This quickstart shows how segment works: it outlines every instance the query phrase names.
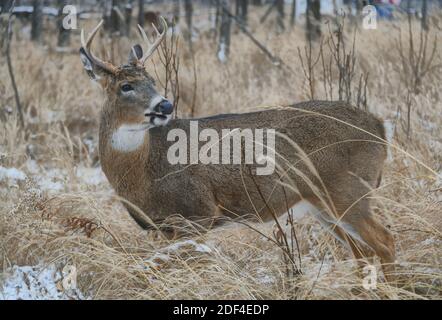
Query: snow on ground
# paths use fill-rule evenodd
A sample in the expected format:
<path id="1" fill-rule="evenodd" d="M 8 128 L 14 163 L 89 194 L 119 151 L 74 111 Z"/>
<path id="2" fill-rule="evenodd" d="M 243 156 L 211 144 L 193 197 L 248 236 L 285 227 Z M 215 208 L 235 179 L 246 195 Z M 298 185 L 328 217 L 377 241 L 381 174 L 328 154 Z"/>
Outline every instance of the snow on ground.
<path id="1" fill-rule="evenodd" d="M 31 181 L 34 183 L 36 189 L 51 194 L 62 192 L 69 190 L 69 186 L 73 184 L 72 177 L 76 180 L 74 185 L 78 185 L 92 187 L 96 187 L 103 184 L 107 184 L 107 180 L 100 167 L 92 168 L 91 167 L 79 166 L 74 168 L 74 178 L 72 175 L 67 169 L 55 168 L 45 168 L 41 166 L 34 160 L 28 160 L 25 164 L 23 170 L 14 167 L 8 168 L 0 166 L 0 193 L 7 192 L 12 187 L 18 187 L 20 182 Z M 6 186 L 6 188 L 1 187 Z"/>
<path id="2" fill-rule="evenodd" d="M 88 185 L 94 186 L 98 185 L 102 183 L 106 183 L 106 178 L 100 167 L 96 168 L 80 167 L 82 166 L 76 168 L 76 177 Z"/>
<path id="3" fill-rule="evenodd" d="M 26 174 L 22 171 L 15 168 L 7 168 L 0 166 L 0 182 L 5 181 L 3 182 L 7 182 L 9 186 L 13 185 L 17 183 L 17 181 L 23 181 L 27 178 Z"/>
<path id="4" fill-rule="evenodd" d="M 60 191 L 64 189 L 65 181 L 64 179 L 67 175 L 66 171 L 55 168 L 43 172 L 36 175 L 34 179 L 37 184 L 42 191 Z"/>
<path id="5" fill-rule="evenodd" d="M 0 300 L 83 300 L 85 298 L 76 285 L 76 279 L 72 279 L 72 272 L 67 273 L 65 269 L 61 270 L 54 265 L 44 266 L 39 265 L 37 266 L 15 266 L 7 270 L 3 274 L 0 278 Z"/>
<path id="6" fill-rule="evenodd" d="M 27 171 L 31 173 L 34 180 L 42 191 L 47 191 L 51 192 L 64 190 L 69 178 L 69 175 L 66 169 L 52 168 L 44 170 L 33 160 L 28 160 L 26 164 Z M 75 176 L 79 181 L 81 183 L 90 186 L 96 186 L 103 183 L 106 183 L 106 178 L 100 167 L 92 168 L 81 166 L 75 167 Z"/>
<path id="7" fill-rule="evenodd" d="M 384 123 L 385 133 L 386 139 L 388 143 L 393 143 L 394 134 L 395 130 L 395 122 L 391 120 L 385 120 Z M 393 156 L 391 151 L 391 147 L 388 147 L 387 150 L 387 160 L 390 162 L 394 161 L 393 160 Z"/>
<path id="8" fill-rule="evenodd" d="M 176 242 L 159 250 L 151 257 L 145 261 L 149 266 L 158 267 L 163 264 L 170 260 L 171 256 L 175 254 L 179 256 L 179 251 L 184 250 L 196 252 L 201 253 L 211 253 L 212 249 L 205 244 L 199 243 L 193 240 L 185 240 L 183 241 Z"/>
<path id="9" fill-rule="evenodd" d="M 314 213 L 319 210 L 312 205 L 312 204 L 305 200 L 303 200 L 294 205 L 291 210 L 293 219 L 295 220 L 299 220 L 308 215 Z"/>
<path id="10" fill-rule="evenodd" d="M 275 283 L 276 283 L 277 280 L 276 277 L 270 274 L 269 273 L 268 269 L 263 267 L 259 267 L 256 271 L 256 279 L 258 283 L 265 285 L 271 285 Z"/>
<path id="11" fill-rule="evenodd" d="M 184 247 L 191 247 L 194 251 L 202 253 L 209 253 L 213 250 L 206 245 L 201 243 L 198 243 L 193 240 L 184 240 L 186 241 L 182 241 L 174 243 L 170 245 L 165 248 L 162 249 L 165 250 L 169 253 L 178 251 L 179 250 Z"/>

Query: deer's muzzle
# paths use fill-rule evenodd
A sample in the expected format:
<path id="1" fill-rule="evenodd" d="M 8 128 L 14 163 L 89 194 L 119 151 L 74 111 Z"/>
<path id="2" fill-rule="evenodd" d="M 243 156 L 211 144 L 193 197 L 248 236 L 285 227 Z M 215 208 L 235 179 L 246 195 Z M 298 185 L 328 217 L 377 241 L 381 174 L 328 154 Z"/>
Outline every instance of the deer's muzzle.
<path id="1" fill-rule="evenodd" d="M 173 105 L 167 100 L 163 100 L 154 108 L 155 112 L 158 112 L 166 115 L 171 114 L 172 114 L 173 110 Z"/>

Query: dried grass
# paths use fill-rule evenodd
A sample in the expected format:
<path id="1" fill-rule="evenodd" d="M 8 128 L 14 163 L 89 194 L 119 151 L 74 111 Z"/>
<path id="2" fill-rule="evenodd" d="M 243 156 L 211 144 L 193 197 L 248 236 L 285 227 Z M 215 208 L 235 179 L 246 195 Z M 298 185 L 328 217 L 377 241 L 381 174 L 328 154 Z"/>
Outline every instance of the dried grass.
<path id="1" fill-rule="evenodd" d="M 397 246 L 397 258 L 402 285 L 397 287 L 380 282 L 376 290 L 364 290 L 350 254 L 311 218 L 307 216 L 295 221 L 302 259 L 302 274 L 288 278 L 280 249 L 258 233 L 243 225 L 231 223 L 202 235 L 197 234 L 188 242 L 166 240 L 155 231 L 141 231 L 129 216 L 106 181 L 93 185 L 84 183 L 77 175 L 78 168 L 98 166 L 96 152 L 99 108 L 102 100 L 100 90 L 90 83 L 83 71 L 78 55 L 58 55 L 50 47 L 44 48 L 28 43 L 21 34 L 12 44 L 13 64 L 28 124 L 27 139 L 20 130 L 13 115 L 4 114 L 8 121 L 0 123 L 0 166 L 20 168 L 27 173 L 30 180 L 11 185 L 0 181 L 0 258 L 4 270 L 14 265 L 29 265 L 58 263 L 75 265 L 78 271 L 78 284 L 86 296 L 97 299 L 211 299 L 440 299 L 442 295 L 442 190 L 442 120 L 441 73 L 433 74 L 422 85 L 421 93 L 415 97 L 411 139 L 407 140 L 404 116 L 397 117 L 398 110 L 405 104 L 407 97 L 397 70 L 401 66 L 394 52 L 393 37 L 398 34 L 397 28 L 407 28 L 405 21 L 395 24 L 383 23 L 378 30 L 359 31 L 356 48 L 360 69 L 371 74 L 367 92 L 370 111 L 397 124 L 393 142 L 400 150 L 391 147 L 391 158 L 387 161 L 382 185 L 372 196 L 375 200 L 374 213 L 393 230 Z M 241 34 L 232 37 L 230 62 L 224 65 L 217 61 L 212 40 L 203 33 L 193 46 L 198 80 L 195 112 L 197 116 L 252 110 L 258 106 L 282 105 L 308 99 L 309 91 L 297 54 L 297 48 L 305 45 L 304 32 L 300 27 L 289 33 L 274 34 L 259 26 L 256 17 L 252 17 L 250 23 L 256 34 L 294 70 L 289 74 L 278 69 Z M 194 80 L 192 59 L 182 41 L 180 53 L 180 99 L 179 116 L 184 117 L 192 112 Z M 14 107 L 13 92 L 8 80 L 6 65 L 0 65 L 0 108 Z M 49 192 L 38 186 L 40 177 L 53 168 L 60 169 L 61 190 Z M 263 234 L 272 236 L 272 224 L 254 224 Z M 127 39 L 117 43 L 122 57 L 126 57 L 129 48 Z M 40 168 L 39 174 L 32 173 L 29 164 L 34 159 Z M 325 90 L 318 83 L 315 95 L 325 98 Z M 198 243 L 202 243 L 211 250 L 199 250 Z M 435 59 L 440 63 L 441 47 Z M 440 174 L 431 173 L 422 163 Z M 162 72 L 156 59 L 157 73 Z"/>

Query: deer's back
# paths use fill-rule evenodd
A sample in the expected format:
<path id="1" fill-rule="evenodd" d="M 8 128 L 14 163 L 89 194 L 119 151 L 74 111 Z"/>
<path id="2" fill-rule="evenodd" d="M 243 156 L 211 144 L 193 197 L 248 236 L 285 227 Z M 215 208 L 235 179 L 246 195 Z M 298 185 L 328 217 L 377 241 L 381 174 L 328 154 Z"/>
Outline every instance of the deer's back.
<path id="1" fill-rule="evenodd" d="M 172 120 L 168 126 L 151 129 L 152 141 L 161 141 L 165 143 L 164 148 L 157 148 L 160 156 L 164 156 L 167 149 L 173 142 L 167 142 L 167 136 L 170 130 L 175 128 L 184 130 L 190 137 L 190 123 L 197 121 L 199 132 L 207 128 L 214 129 L 221 135 L 222 129 L 273 129 L 277 132 L 276 143 L 276 152 L 289 153 L 291 143 L 281 136 L 286 136 L 300 147 L 305 153 L 318 152 L 321 147 L 334 152 L 341 149 L 347 152 L 357 151 L 368 147 L 369 151 L 385 150 L 382 140 L 386 138 L 382 121 L 370 113 L 356 108 L 344 102 L 316 101 L 308 101 L 289 106 L 248 113 L 228 114 L 222 114 L 208 117 L 191 119 L 180 119 Z"/>
<path id="2" fill-rule="evenodd" d="M 221 129 L 275 129 L 276 133 L 275 143 L 276 163 L 289 172 L 287 177 L 283 178 L 283 182 L 295 185 L 305 197 L 309 197 L 311 192 L 311 184 L 320 185 L 318 174 L 326 186 L 332 188 L 337 179 L 345 179 L 351 173 L 374 185 L 380 174 L 387 150 L 380 139 L 384 139 L 384 131 L 382 122 L 371 114 L 340 102 L 330 102 L 314 101 L 297 104 L 293 106 L 243 114 L 229 114 L 197 119 L 180 119 L 172 121 L 167 127 L 151 129 L 151 144 L 160 143 L 164 146 L 151 148 L 150 163 L 156 184 L 154 188 L 164 190 L 176 190 L 175 185 L 181 185 L 189 194 L 193 194 L 213 197 L 213 201 L 225 208 L 232 209 L 238 214 L 253 213 L 251 203 L 265 211 L 266 204 L 262 200 L 263 196 L 270 199 L 271 205 L 277 211 L 283 212 L 287 205 L 286 196 L 280 189 L 280 171 L 269 175 L 255 175 L 253 170 L 258 167 L 253 165 L 217 164 L 196 165 L 186 164 L 171 165 L 167 159 L 167 149 L 176 142 L 167 140 L 168 131 L 175 128 L 183 129 L 190 136 L 190 121 L 198 121 L 199 131 L 208 128 L 217 130 L 221 136 Z M 294 204 L 297 200 L 292 192 L 288 200 L 288 205 Z M 312 172 L 311 165 L 315 167 L 317 174 Z M 206 142 L 200 142 L 200 148 Z M 302 172 L 303 178 L 298 173 Z"/>

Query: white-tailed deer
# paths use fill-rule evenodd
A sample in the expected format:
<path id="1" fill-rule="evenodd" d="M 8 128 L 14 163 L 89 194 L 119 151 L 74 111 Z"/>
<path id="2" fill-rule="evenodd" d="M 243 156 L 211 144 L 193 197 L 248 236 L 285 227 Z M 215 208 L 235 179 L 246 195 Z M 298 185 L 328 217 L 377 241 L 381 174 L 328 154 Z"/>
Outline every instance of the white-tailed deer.
<path id="1" fill-rule="evenodd" d="M 149 221 L 159 222 L 172 215 L 180 215 L 208 226 L 224 217 L 231 218 L 257 216 L 268 221 L 274 214 L 281 215 L 298 202 L 303 199 L 322 209 L 321 220 L 329 225 L 336 236 L 350 247 L 355 257 L 359 259 L 372 257 L 377 254 L 384 265 L 384 271 L 392 271 L 395 258 L 394 240 L 389 230 L 376 221 L 371 213 L 369 195 L 371 190 L 379 186 L 384 161 L 387 153 L 383 125 L 381 121 L 369 113 L 353 107 L 344 102 L 309 101 L 289 106 L 242 114 L 229 114 L 197 119 L 172 119 L 172 104 L 156 91 L 154 79 L 146 72 L 144 65 L 160 44 L 166 33 L 167 26 L 162 18 L 163 30 L 144 55 L 140 45 L 135 45 L 131 50 L 128 63 L 119 67 L 99 59 L 91 53 L 91 43 L 100 25 L 95 28 L 86 41 L 82 35 L 81 59 L 88 74 L 100 83 L 104 90 L 106 98 L 101 112 L 99 146 L 102 168 L 113 188 L 122 197 L 129 212 L 141 227 L 150 228 Z M 255 175 L 256 165 L 230 164 L 171 164 L 168 160 L 168 150 L 175 142 L 167 138 L 171 129 L 180 129 L 188 135 L 193 120 L 198 120 L 199 129 L 210 129 L 221 136 L 224 129 L 274 129 L 277 134 L 275 144 L 277 171 L 268 175 Z M 144 31 L 140 28 L 141 35 L 147 40 Z M 243 152 L 245 147 L 240 143 Z"/>

